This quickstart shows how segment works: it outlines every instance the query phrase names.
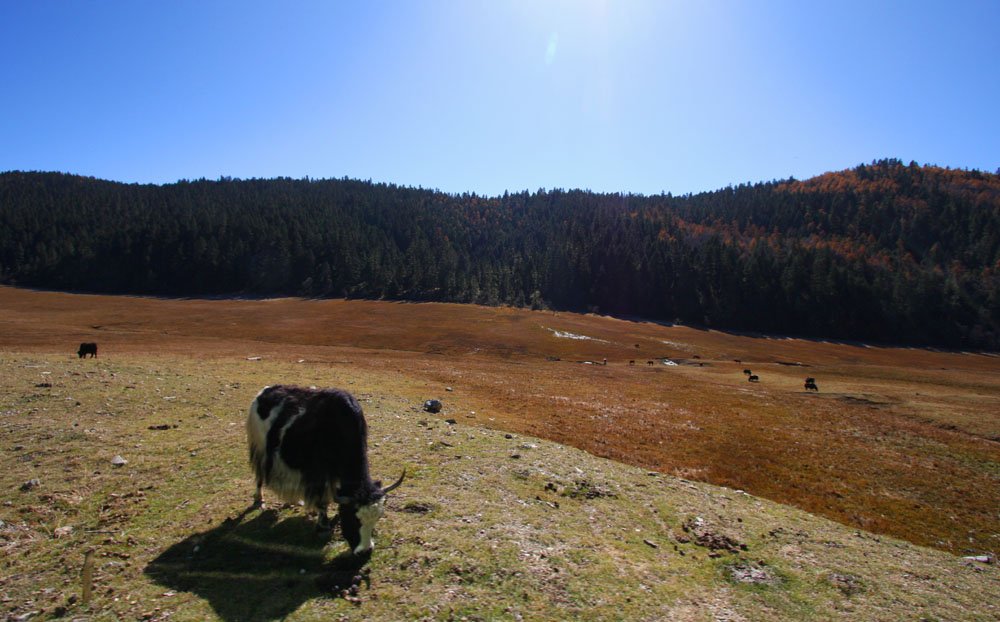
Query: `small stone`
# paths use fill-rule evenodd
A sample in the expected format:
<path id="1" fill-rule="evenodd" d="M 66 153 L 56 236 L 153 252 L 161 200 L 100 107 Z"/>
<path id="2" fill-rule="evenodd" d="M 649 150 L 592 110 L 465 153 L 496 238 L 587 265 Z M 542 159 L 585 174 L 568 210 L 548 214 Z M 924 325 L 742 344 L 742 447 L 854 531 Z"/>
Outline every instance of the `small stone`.
<path id="1" fill-rule="evenodd" d="M 115 455 L 111 460 L 111 464 L 115 466 L 123 466 L 127 464 L 127 460 L 126 460 L 119 455 Z"/>
<path id="2" fill-rule="evenodd" d="M 41 483 L 39 479 L 32 479 L 25 482 L 20 486 L 20 490 L 25 491 L 29 490 L 36 487 L 40 487 Z"/>
<path id="3" fill-rule="evenodd" d="M 74 527 L 70 525 L 59 527 L 53 531 L 54 537 L 59 538 L 67 537 L 73 533 Z"/>

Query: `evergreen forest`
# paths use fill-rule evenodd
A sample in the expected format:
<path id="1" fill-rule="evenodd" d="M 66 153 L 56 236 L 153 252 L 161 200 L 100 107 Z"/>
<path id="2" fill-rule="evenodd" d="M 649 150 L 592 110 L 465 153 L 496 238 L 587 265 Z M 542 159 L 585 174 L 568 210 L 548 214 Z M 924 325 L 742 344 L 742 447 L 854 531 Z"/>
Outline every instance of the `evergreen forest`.
<path id="1" fill-rule="evenodd" d="M 1000 175 L 883 160 L 802 181 L 792 179 L 737 186 L 700 194 L 651 196 L 554 189 L 487 197 L 347 179 L 203 179 L 163 185 L 128 184 L 60 173 L 12 171 L 0 174 L 0 284 L 56 290 L 177 297 L 341 297 L 507 305 L 600 313 L 738 331 L 933 347 L 1000 350 Z"/>

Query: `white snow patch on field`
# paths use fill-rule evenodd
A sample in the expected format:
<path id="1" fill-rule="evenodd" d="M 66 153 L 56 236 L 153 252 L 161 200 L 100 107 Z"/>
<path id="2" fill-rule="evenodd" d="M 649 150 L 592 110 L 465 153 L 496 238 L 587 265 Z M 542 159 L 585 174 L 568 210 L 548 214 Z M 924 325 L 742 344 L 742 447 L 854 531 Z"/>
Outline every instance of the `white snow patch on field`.
<path id="1" fill-rule="evenodd" d="M 591 337 L 558 330 L 550 328 L 546 329 L 553 332 L 556 337 L 563 338 L 582 340 L 591 340 L 604 343 L 609 343 L 605 340 Z"/>

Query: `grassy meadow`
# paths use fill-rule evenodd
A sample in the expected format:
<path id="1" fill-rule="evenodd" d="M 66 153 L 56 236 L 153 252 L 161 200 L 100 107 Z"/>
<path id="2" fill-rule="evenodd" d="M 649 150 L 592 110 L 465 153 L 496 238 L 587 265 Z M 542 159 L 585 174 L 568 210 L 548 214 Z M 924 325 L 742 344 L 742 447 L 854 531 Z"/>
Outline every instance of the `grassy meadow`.
<path id="1" fill-rule="evenodd" d="M 1000 619 L 1000 571 L 961 556 L 995 554 L 1000 548 L 1000 360 L 996 356 L 744 336 L 594 316 L 449 305 L 334 300 L 206 301 L 72 295 L 0 288 L 0 612 L 10 619 L 249 620 L 542 620 Z M 344 387 L 359 397 L 371 425 L 370 454 L 374 476 L 391 481 L 406 467 L 408 480 L 390 498 L 370 561 L 350 557 L 338 534 L 321 534 L 296 506 L 251 510 L 252 480 L 246 461 L 244 422 L 247 404 L 263 385 L 278 383 Z M 85 340 L 99 343 L 98 359 L 77 359 L 75 347 Z M 85 596 L 81 579 L 86 551 L 92 550 L 92 590 Z M 444 412 L 431 416 L 420 407 L 430 397 L 443 400 Z M 804 377 L 816 377 L 819 392 L 805 392 Z M 760 376 L 760 383 L 747 383 L 743 368 Z"/>

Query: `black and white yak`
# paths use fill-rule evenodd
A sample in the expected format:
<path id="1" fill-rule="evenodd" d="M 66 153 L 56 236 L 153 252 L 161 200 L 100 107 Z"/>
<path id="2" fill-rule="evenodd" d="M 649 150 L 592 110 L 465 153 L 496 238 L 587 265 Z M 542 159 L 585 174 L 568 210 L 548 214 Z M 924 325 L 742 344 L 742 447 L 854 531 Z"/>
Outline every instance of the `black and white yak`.
<path id="1" fill-rule="evenodd" d="M 376 523 L 384 512 L 385 495 L 402 483 L 405 473 L 393 484 L 385 488 L 370 478 L 367 451 L 367 424 L 360 405 L 350 393 L 336 389 L 320 389 L 278 385 L 263 388 L 250 405 L 247 426 L 250 462 L 256 477 L 255 505 L 262 506 L 262 487 L 266 487 L 284 501 L 290 503 L 304 501 L 307 511 L 316 511 L 320 528 L 330 527 L 326 512 L 329 503 L 337 503 L 342 534 L 355 554 L 369 553 L 374 545 L 372 534 Z"/>

